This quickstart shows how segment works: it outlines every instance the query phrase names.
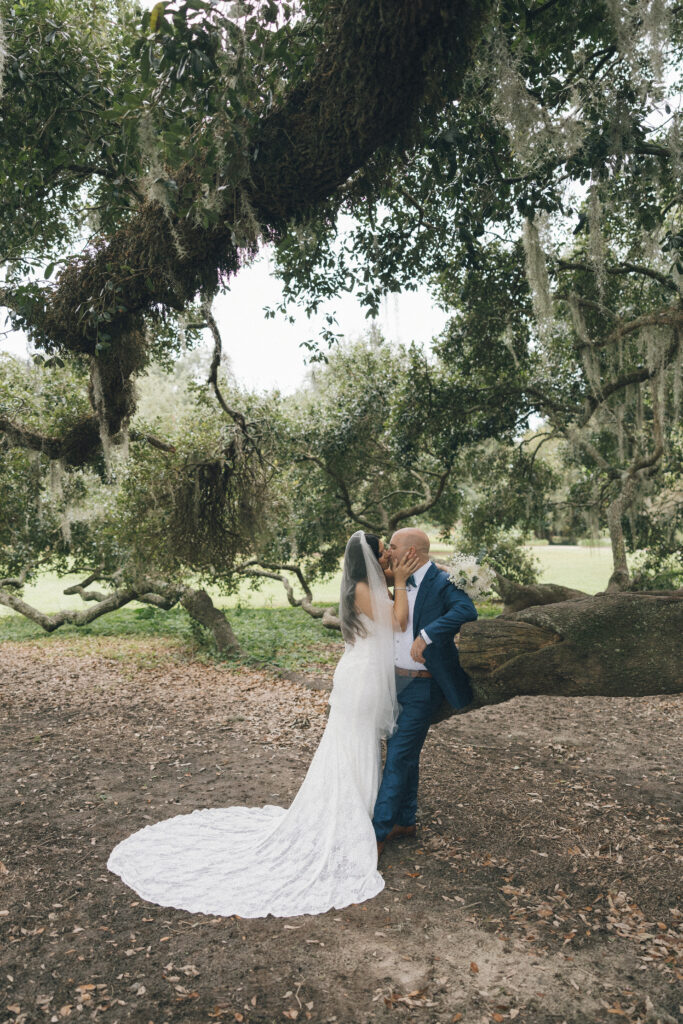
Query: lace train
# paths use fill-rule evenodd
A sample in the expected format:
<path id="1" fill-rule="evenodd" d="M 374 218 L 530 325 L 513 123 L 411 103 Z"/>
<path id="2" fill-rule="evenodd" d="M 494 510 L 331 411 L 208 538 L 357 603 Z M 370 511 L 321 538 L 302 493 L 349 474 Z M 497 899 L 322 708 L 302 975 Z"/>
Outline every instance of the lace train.
<path id="1" fill-rule="evenodd" d="M 144 899 L 156 904 L 213 915 L 252 917 L 318 914 L 372 898 L 384 888 L 384 880 L 377 870 L 376 840 L 371 818 L 380 778 L 380 746 L 375 727 L 364 713 L 364 697 L 374 664 L 372 643 L 359 641 L 344 655 L 336 669 L 329 721 L 301 787 L 288 810 L 278 806 L 207 808 L 180 815 L 143 828 L 118 844 L 109 857 L 108 868 Z"/>

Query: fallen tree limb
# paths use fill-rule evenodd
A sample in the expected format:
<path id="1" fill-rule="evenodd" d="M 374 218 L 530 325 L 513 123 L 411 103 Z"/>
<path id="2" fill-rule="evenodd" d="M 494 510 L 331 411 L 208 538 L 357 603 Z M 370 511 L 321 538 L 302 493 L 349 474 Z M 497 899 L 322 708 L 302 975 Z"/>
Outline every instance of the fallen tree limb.
<path id="1" fill-rule="evenodd" d="M 635 593 L 609 593 L 529 608 L 512 615 L 466 623 L 461 630 L 459 648 L 461 664 L 470 677 L 475 696 L 473 703 L 458 713 L 444 705 L 437 720 L 525 695 L 620 697 L 683 693 L 683 590 L 661 594 Z"/>
<path id="2" fill-rule="evenodd" d="M 231 655 L 243 653 L 230 623 L 221 609 L 215 607 L 208 593 L 204 590 L 177 586 L 158 580 L 143 580 L 135 587 L 131 586 L 116 588 L 107 594 L 85 588 L 99 577 L 97 573 L 92 573 L 84 583 L 66 588 L 64 594 L 77 594 L 91 606 L 82 610 L 69 609 L 50 614 L 44 613 L 27 602 L 20 596 L 0 585 L 0 603 L 34 622 L 50 634 L 64 625 L 85 626 L 102 616 L 117 610 L 134 601 L 168 610 L 178 603 L 184 607 L 190 616 L 212 634 L 218 650 L 222 654 Z M 16 581 L 10 580 L 4 582 L 11 586 Z"/>
<path id="3" fill-rule="evenodd" d="M 533 584 L 523 585 L 496 574 L 495 588 L 503 601 L 505 614 L 517 612 L 529 607 L 555 603 L 589 596 L 585 592 L 556 584 Z"/>
<path id="4" fill-rule="evenodd" d="M 340 628 L 339 620 L 335 612 L 334 607 L 320 608 L 312 604 L 313 598 L 312 592 L 300 566 L 294 564 L 266 563 L 253 559 L 237 567 L 236 572 L 247 577 L 274 579 L 282 583 L 289 604 L 293 607 L 299 607 L 312 617 L 321 620 L 323 625 L 329 628 Z M 304 592 L 303 597 L 297 598 L 286 573 L 291 572 L 296 576 Z"/>

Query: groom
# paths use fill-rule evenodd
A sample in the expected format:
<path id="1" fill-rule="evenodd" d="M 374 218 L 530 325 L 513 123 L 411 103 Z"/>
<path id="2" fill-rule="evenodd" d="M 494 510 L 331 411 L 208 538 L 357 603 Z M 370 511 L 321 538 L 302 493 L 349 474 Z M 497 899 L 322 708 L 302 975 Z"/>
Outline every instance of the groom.
<path id="1" fill-rule="evenodd" d="M 429 560 L 429 538 L 422 530 L 407 528 L 394 532 L 389 545 L 389 555 L 393 566 L 412 550 L 419 560 L 418 567 L 406 583 L 409 608 L 409 620 L 405 632 L 395 634 L 394 657 L 398 698 L 401 706 L 396 732 L 389 738 L 383 775 L 374 810 L 373 823 L 380 855 L 387 840 L 403 835 L 415 835 L 420 753 L 432 719 L 445 699 L 455 708 L 462 708 L 471 702 L 473 694 L 467 677 L 460 665 L 454 639 L 462 624 L 477 618 L 477 612 L 469 597 L 450 582 L 448 576 Z"/>

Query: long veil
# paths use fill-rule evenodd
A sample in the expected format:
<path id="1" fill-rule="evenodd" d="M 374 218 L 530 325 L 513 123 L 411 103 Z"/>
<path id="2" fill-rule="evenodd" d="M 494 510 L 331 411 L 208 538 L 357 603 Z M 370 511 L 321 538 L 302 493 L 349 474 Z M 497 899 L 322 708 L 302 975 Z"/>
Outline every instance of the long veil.
<path id="1" fill-rule="evenodd" d="M 392 605 L 383 571 L 363 532 L 358 531 L 350 537 L 346 548 L 340 590 L 339 612 L 342 632 L 347 645 L 353 644 L 361 637 L 364 643 L 372 644 L 373 660 L 376 670 L 367 682 L 372 692 L 364 696 L 370 699 L 370 711 L 380 738 L 386 738 L 395 731 L 399 710 L 396 692 L 393 651 Z M 367 582 L 370 592 L 373 625 L 366 626 L 355 608 L 355 596 L 356 584 L 361 580 Z"/>
<path id="2" fill-rule="evenodd" d="M 377 869 L 377 844 L 371 819 L 381 772 L 379 738 L 393 732 L 397 711 L 392 652 L 391 605 L 382 571 L 363 533 L 356 533 L 349 542 L 342 585 L 341 612 L 348 649 L 336 668 L 330 717 L 301 786 L 289 808 L 270 805 L 202 808 L 145 826 L 120 842 L 110 854 L 107 866 L 144 899 L 157 904 L 201 913 L 254 918 L 271 914 L 280 917 L 322 913 L 361 902 L 378 894 L 385 884 Z M 357 584 L 367 580 L 371 596 L 371 618 L 356 613 L 353 597 Z"/>

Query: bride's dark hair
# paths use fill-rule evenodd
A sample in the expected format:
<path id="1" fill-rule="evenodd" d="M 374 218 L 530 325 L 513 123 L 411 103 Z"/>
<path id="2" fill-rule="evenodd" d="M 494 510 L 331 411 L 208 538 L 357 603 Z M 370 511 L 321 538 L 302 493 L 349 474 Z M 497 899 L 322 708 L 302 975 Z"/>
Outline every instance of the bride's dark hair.
<path id="1" fill-rule="evenodd" d="M 342 620 L 342 633 L 345 640 L 352 643 L 358 635 L 362 637 L 367 635 L 355 608 L 355 592 L 357 583 L 367 581 L 367 573 L 364 553 L 359 536 L 350 540 L 346 550 L 346 568 L 347 572 L 346 587 L 341 603 L 345 610 Z M 364 538 L 379 563 L 380 557 L 379 539 L 375 534 L 364 533 Z"/>
<path id="2" fill-rule="evenodd" d="M 367 579 L 365 559 L 359 538 L 355 540 L 353 538 L 347 549 L 347 564 L 350 577 L 354 583 L 363 581 Z M 365 539 L 372 551 L 378 561 L 380 557 L 379 546 L 379 538 L 373 534 L 365 533 L 364 535 Z"/>

